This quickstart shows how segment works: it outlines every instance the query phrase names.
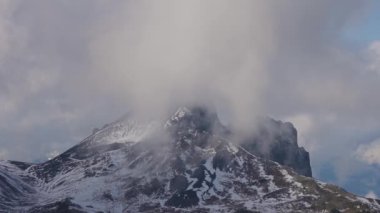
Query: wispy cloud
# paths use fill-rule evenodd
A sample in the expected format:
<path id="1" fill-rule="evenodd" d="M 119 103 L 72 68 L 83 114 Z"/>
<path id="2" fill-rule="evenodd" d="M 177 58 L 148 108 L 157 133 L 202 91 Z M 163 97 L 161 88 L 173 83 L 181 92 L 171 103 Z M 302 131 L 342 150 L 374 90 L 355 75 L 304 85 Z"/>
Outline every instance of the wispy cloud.
<path id="1" fill-rule="evenodd" d="M 360 144 L 356 151 L 356 156 L 361 160 L 367 163 L 372 164 L 376 164 L 380 165 L 380 139 L 378 139 L 368 144 Z"/>

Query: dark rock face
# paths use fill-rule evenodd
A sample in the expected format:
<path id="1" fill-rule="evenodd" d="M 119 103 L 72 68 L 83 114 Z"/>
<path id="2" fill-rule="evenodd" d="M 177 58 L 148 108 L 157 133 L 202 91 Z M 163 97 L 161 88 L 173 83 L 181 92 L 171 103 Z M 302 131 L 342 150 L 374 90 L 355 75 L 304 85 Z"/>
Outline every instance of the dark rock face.
<path id="1" fill-rule="evenodd" d="M 242 142 L 242 147 L 255 155 L 266 159 L 271 160 L 294 169 L 294 170 L 300 174 L 308 177 L 312 177 L 312 170 L 311 170 L 309 153 L 302 147 L 298 147 L 297 136 L 297 131 L 291 123 L 278 121 L 269 118 L 265 118 L 260 121 L 258 126 L 251 136 Z M 202 107 L 195 107 L 188 110 L 192 112 L 178 120 L 172 120 L 174 124 L 171 129 L 173 137 L 181 137 L 181 140 L 191 139 L 194 144 L 202 147 L 208 141 L 208 137 L 213 133 L 225 135 L 227 136 L 230 132 L 220 124 L 217 116 L 214 112 Z M 216 166 L 221 166 L 225 160 L 229 160 L 227 156 L 222 154 L 219 158 L 218 162 L 216 162 Z M 192 137 L 192 132 L 198 132 L 203 135 L 196 138 Z M 181 145 L 186 147 L 186 142 Z M 189 128 L 191 128 L 191 132 L 187 132 Z"/>
<path id="2" fill-rule="evenodd" d="M 48 204 L 42 206 L 38 206 L 33 208 L 28 211 L 31 213 L 86 213 L 80 206 L 71 202 L 70 198 L 68 198 L 63 200 Z"/>
<path id="3" fill-rule="evenodd" d="M 179 176 L 176 176 L 172 179 L 170 181 L 170 190 L 173 191 L 180 192 L 185 191 L 189 184 L 189 183 L 186 177 L 182 175 L 177 175 Z"/>
<path id="4" fill-rule="evenodd" d="M 268 118 L 261 122 L 259 126 L 252 136 L 244 141 L 242 145 L 244 148 L 253 154 L 279 163 L 286 166 L 290 167 L 300 174 L 305 176 L 312 177 L 312 170 L 311 170 L 309 154 L 303 147 L 299 147 L 297 141 L 297 131 L 291 123 L 278 121 Z"/>
<path id="5" fill-rule="evenodd" d="M 199 200 L 195 191 L 191 190 L 186 190 L 188 191 L 179 192 L 175 193 L 165 204 L 167 206 L 169 206 L 181 208 L 185 208 L 194 206 L 198 204 Z"/>

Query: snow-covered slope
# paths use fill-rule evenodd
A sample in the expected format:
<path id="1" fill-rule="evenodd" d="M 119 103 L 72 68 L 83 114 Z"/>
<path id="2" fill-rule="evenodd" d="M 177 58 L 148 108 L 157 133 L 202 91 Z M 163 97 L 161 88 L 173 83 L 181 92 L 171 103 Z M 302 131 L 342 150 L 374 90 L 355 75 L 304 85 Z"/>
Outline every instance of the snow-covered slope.
<path id="1" fill-rule="evenodd" d="M 17 166 L 17 162 L 12 162 L 15 164 L 5 161 L 0 161 L 0 209 L 7 209 L 10 207 L 17 209 L 18 206 L 26 206 L 31 205 L 35 203 L 38 196 L 38 193 L 34 187 L 32 186 L 35 180 L 33 176 L 25 172 Z"/>
<path id="2" fill-rule="evenodd" d="M 169 212 L 361 212 L 380 212 L 379 201 L 355 196 L 335 186 L 319 182 L 311 178 L 297 174 L 293 169 L 265 158 L 258 157 L 231 139 L 231 132 L 220 124 L 216 115 L 203 108 L 181 108 L 166 122 L 141 122 L 127 118 L 108 125 L 93 134 L 77 145 L 51 160 L 41 164 L 31 165 L 21 165 L 14 162 L 0 162 L 1 206 L 4 212 Z"/>

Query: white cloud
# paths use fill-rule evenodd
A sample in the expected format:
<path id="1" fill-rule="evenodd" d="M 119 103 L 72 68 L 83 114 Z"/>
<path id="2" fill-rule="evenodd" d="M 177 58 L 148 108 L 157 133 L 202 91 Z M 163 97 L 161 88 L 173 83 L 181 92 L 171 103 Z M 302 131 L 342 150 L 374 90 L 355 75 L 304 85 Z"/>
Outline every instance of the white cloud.
<path id="1" fill-rule="evenodd" d="M 369 191 L 365 196 L 365 197 L 374 199 L 378 199 L 378 197 L 373 191 Z"/>
<path id="2" fill-rule="evenodd" d="M 56 150 L 54 150 L 50 152 L 46 155 L 46 157 L 49 161 L 50 160 L 59 155 L 60 154 L 62 153 Z"/>
<path id="3" fill-rule="evenodd" d="M 368 49 L 369 57 L 370 62 L 369 69 L 376 72 L 380 74 L 380 41 L 375 41 L 371 43 Z"/>
<path id="4" fill-rule="evenodd" d="M 315 126 L 312 116 L 307 114 L 299 114 L 292 116 L 283 119 L 286 121 L 289 121 L 294 124 L 295 128 L 297 129 L 298 137 L 298 144 L 301 146 L 305 147 L 307 150 L 312 152 L 315 151 L 316 147 L 319 144 L 312 141 L 312 137 L 311 135 Z"/>
<path id="5" fill-rule="evenodd" d="M 273 50 L 275 33 L 271 27 L 273 20 L 266 11 L 272 10 L 273 5 L 264 1 L 240 1 L 235 5 L 226 0 L 194 1 L 183 1 L 163 0 L 158 2 L 142 1 L 135 3 L 125 1 L 119 5 L 120 12 L 94 26 L 95 29 L 104 30 L 108 33 L 97 33 L 92 36 L 91 49 L 92 74 L 99 89 L 104 89 L 127 100 L 129 105 L 137 111 L 141 110 L 144 115 L 150 112 L 161 114 L 176 105 L 200 103 L 201 104 L 211 104 L 217 102 L 226 106 L 233 115 L 234 123 L 243 129 L 251 126 L 255 117 L 261 110 L 260 96 L 265 88 L 267 79 L 266 65 L 268 56 Z"/>
<path id="6" fill-rule="evenodd" d="M 8 151 L 4 149 L 0 149 L 0 160 L 8 160 L 9 154 L 9 152 Z"/>
<path id="7" fill-rule="evenodd" d="M 380 139 L 378 139 L 368 144 L 365 144 L 359 145 L 356 151 L 356 155 L 360 160 L 370 164 L 380 164 Z"/>

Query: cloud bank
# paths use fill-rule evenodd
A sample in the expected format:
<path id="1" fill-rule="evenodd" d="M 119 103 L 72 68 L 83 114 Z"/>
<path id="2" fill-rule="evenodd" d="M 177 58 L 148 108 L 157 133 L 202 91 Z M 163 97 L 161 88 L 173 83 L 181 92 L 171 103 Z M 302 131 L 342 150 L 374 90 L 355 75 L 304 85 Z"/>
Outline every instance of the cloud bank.
<path id="1" fill-rule="evenodd" d="M 93 76 L 99 87 L 128 100 L 129 106 L 141 114 L 152 112 L 156 114 L 161 114 L 171 110 L 173 106 L 192 104 L 200 104 L 222 106 L 230 113 L 234 124 L 238 125 L 240 129 L 251 125 L 256 115 L 261 114 L 261 97 L 267 81 L 267 60 L 273 51 L 274 33 L 270 23 L 262 24 L 262 19 L 270 20 L 269 12 L 271 5 L 255 1 L 242 1 L 237 4 L 232 4 L 228 1 L 179 1 L 166 0 L 154 2 L 144 1 L 121 3 L 117 15 L 106 18 L 100 27 L 95 25 L 93 40 L 90 45 Z"/>

